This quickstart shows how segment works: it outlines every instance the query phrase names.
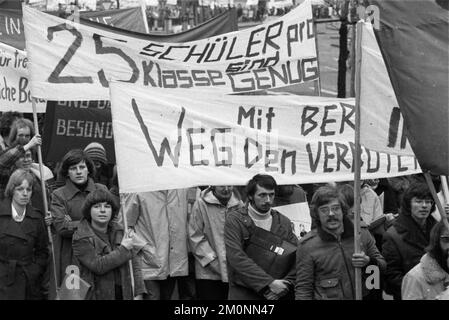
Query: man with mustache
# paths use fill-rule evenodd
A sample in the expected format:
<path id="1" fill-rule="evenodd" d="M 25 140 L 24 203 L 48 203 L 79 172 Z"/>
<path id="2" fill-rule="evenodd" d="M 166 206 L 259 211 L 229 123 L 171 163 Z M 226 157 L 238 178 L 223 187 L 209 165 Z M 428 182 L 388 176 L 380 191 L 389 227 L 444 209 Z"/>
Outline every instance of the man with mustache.
<path id="1" fill-rule="evenodd" d="M 426 253 L 422 256 L 419 263 L 404 276 L 402 283 L 402 300 L 432 300 L 437 299 L 440 294 L 444 292 L 449 283 L 449 268 L 448 264 L 449 242 L 449 231 L 441 221 L 432 228 L 430 235 L 430 241 L 429 245 L 426 249 Z"/>
<path id="2" fill-rule="evenodd" d="M 355 300 L 355 278 L 354 271 L 355 267 L 363 268 L 369 265 L 376 265 L 380 270 L 381 274 L 387 264 L 375 245 L 374 239 L 365 228 L 361 229 L 360 245 L 361 253 L 354 253 L 354 228 L 351 220 L 347 217 L 349 209 L 342 195 L 336 187 L 326 186 L 319 188 L 312 197 L 311 206 L 311 215 L 317 227 L 302 238 L 298 246 L 297 252 L 295 296 L 295 300 Z M 364 295 L 368 294 L 368 289 L 362 282 L 362 287 Z M 362 274 L 366 273 L 362 269 Z"/>
<path id="3" fill-rule="evenodd" d="M 295 276 L 295 253 L 297 238 L 293 231 L 291 220 L 272 208 L 275 196 L 276 182 L 271 175 L 257 174 L 248 182 L 246 189 L 248 203 L 244 206 L 232 211 L 227 215 L 225 223 L 225 235 L 226 257 L 228 264 L 229 291 L 228 300 L 273 300 L 293 298 L 292 292 Z"/>
<path id="4" fill-rule="evenodd" d="M 226 300 L 228 295 L 228 279 L 226 261 L 226 255 L 224 237 L 224 227 L 226 217 L 230 211 L 234 210 L 243 205 L 243 204 L 235 194 L 232 186 L 211 186 L 201 192 L 193 207 L 188 226 L 190 247 L 195 258 L 195 276 L 196 280 L 197 296 L 199 300 Z"/>

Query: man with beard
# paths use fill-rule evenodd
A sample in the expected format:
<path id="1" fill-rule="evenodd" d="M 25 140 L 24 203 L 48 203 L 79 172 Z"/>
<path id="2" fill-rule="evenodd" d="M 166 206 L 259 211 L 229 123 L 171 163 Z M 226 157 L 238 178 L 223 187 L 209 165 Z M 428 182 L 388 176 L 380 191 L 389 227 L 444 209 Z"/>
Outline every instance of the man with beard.
<path id="1" fill-rule="evenodd" d="M 349 209 L 342 195 L 337 188 L 330 186 L 319 187 L 311 199 L 311 214 L 316 223 L 317 228 L 313 230 L 301 239 L 297 252 L 295 296 L 296 300 L 355 300 L 355 278 L 354 267 L 363 268 L 369 265 L 376 265 L 380 270 L 381 274 L 387 264 L 375 245 L 374 239 L 365 228 L 361 229 L 360 243 L 361 253 L 354 253 L 354 233 L 353 224 L 347 216 Z M 368 294 L 368 288 L 362 285 L 364 295 Z M 366 273 L 362 269 L 362 274 Z"/>
<path id="2" fill-rule="evenodd" d="M 195 202 L 189 221 L 188 232 L 189 230 L 189 242 L 191 250 L 195 258 L 195 276 L 196 280 L 197 296 L 199 300 L 226 300 L 228 295 L 228 279 L 226 261 L 226 255 L 224 239 L 224 231 L 225 219 L 229 211 L 234 210 L 243 205 L 242 203 L 234 193 L 232 186 L 212 186 L 200 192 L 202 193 Z"/>
<path id="3" fill-rule="evenodd" d="M 426 249 L 426 253 L 422 256 L 419 263 L 404 276 L 402 283 L 402 300 L 432 300 L 437 299 L 439 295 L 444 292 L 449 283 L 449 268 L 448 264 L 449 240 L 449 231 L 441 221 L 435 225 L 431 231 L 429 245 Z"/>
<path id="4" fill-rule="evenodd" d="M 295 253 L 297 238 L 293 231 L 291 221 L 286 217 L 272 208 L 277 184 L 273 177 L 266 175 L 258 174 L 249 181 L 246 187 L 248 202 L 245 206 L 231 212 L 226 216 L 225 231 L 226 257 L 228 264 L 229 288 L 228 300 L 259 300 L 266 299 L 273 300 L 289 298 L 293 298 L 292 292 L 295 276 Z"/>

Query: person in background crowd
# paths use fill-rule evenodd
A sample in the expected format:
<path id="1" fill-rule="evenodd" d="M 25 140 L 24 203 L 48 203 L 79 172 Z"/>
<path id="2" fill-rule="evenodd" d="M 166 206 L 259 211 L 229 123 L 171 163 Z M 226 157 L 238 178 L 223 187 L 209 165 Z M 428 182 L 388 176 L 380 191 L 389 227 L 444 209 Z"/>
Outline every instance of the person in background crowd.
<path id="1" fill-rule="evenodd" d="M 0 152 L 2 152 L 8 148 L 9 147 L 8 143 L 8 139 L 11 129 L 12 125 L 17 119 L 22 118 L 23 118 L 23 114 L 19 112 L 13 111 L 9 111 L 7 112 L 3 112 L 0 118 Z"/>
<path id="2" fill-rule="evenodd" d="M 57 189 L 52 193 L 50 210 L 54 219 L 53 224 L 58 236 L 56 238 L 55 245 L 56 273 L 59 286 L 65 274 L 66 267 L 71 264 L 73 258 L 72 243 L 72 236 L 78 225 L 82 216 L 82 206 L 88 194 L 98 189 L 108 190 L 104 185 L 94 183 L 91 176 L 95 174 L 95 168 L 91 160 L 83 150 L 77 149 L 70 150 L 63 158 L 60 171 L 60 175 L 66 178 L 66 182 L 64 186 Z"/>
<path id="3" fill-rule="evenodd" d="M 307 234 L 300 240 L 297 251 L 295 298 L 299 300 L 320 300 L 324 299 L 339 300 L 355 300 L 355 280 L 354 267 L 364 268 L 369 265 L 377 265 L 382 273 L 386 266 L 385 261 L 375 245 L 374 239 L 365 228 L 361 228 L 360 242 L 361 248 L 361 253 L 354 253 L 354 228 L 347 215 L 349 209 L 337 187 L 325 186 L 318 189 L 312 197 L 311 206 L 312 217 L 316 222 L 317 228 Z M 363 285 L 364 295 L 368 294 L 368 288 Z"/>
<path id="4" fill-rule="evenodd" d="M 226 255 L 224 239 L 224 231 L 225 219 L 228 212 L 238 207 L 243 205 L 233 192 L 233 186 L 212 186 L 207 189 L 202 191 L 200 196 L 195 202 L 189 222 L 189 234 L 190 246 L 195 259 L 195 272 L 196 278 L 197 296 L 199 300 L 223 300 L 227 299 L 228 293 L 228 279 L 226 261 Z"/>
<path id="5" fill-rule="evenodd" d="M 45 210 L 43 200 L 43 194 L 41 184 L 40 172 L 39 168 L 39 164 L 33 162 L 33 155 L 31 150 L 27 150 L 16 162 L 12 170 L 21 169 L 26 170 L 32 174 L 34 178 L 33 193 L 31 200 L 32 206 L 40 211 L 40 212 L 45 213 Z M 43 169 L 44 180 L 46 187 L 48 202 L 49 203 L 50 190 L 49 190 L 47 181 L 52 180 L 53 178 L 53 174 L 49 168 L 43 165 L 42 169 Z"/>
<path id="6" fill-rule="evenodd" d="M 40 135 L 34 135 L 34 129 L 31 122 L 26 119 L 17 119 L 11 127 L 8 143 L 11 147 L 10 147 L 0 154 L 0 197 L 3 197 L 3 192 L 5 188 L 12 170 L 17 160 L 24 156 L 25 152 L 29 150 L 33 150 L 37 145 L 41 145 L 42 141 Z"/>
<path id="7" fill-rule="evenodd" d="M 449 285 L 449 254 L 449 231 L 445 226 L 443 222 L 438 222 L 432 229 L 430 235 L 429 245 L 426 249 L 426 253 L 421 257 L 420 262 L 407 273 L 403 278 L 401 291 L 403 300 L 433 300 L 443 293 Z"/>
<path id="8" fill-rule="evenodd" d="M 93 142 L 85 147 L 84 151 L 90 158 L 92 160 L 95 167 L 95 175 L 92 176 L 94 182 L 102 184 L 110 188 L 110 178 L 106 152 L 105 148 L 101 144 L 96 142 Z"/>
<path id="9" fill-rule="evenodd" d="M 298 185 L 279 185 L 277 188 L 273 206 L 275 207 L 280 206 L 287 205 L 295 203 L 307 202 L 306 194 L 304 190 Z"/>
<path id="10" fill-rule="evenodd" d="M 366 180 L 362 181 L 362 185 L 360 190 L 361 202 L 361 209 L 360 213 L 361 217 L 368 226 L 373 222 L 382 217 L 383 217 L 383 210 L 381 202 L 379 198 L 373 189 L 377 187 L 378 179 L 374 179 L 370 180 Z"/>
<path id="11" fill-rule="evenodd" d="M 401 286 L 404 275 L 414 267 L 418 263 L 425 252 L 425 248 L 429 243 L 430 231 L 437 221 L 429 214 L 434 207 L 434 203 L 427 185 L 422 183 L 412 183 L 405 192 L 402 199 L 401 211 L 394 223 L 387 231 L 383 237 L 382 253 L 387 262 L 387 269 L 385 274 L 386 286 L 385 291 L 393 296 L 395 300 L 401 300 Z"/>
<path id="12" fill-rule="evenodd" d="M 20 143 L 18 144 L 24 145 L 29 142 L 31 138 L 35 135 L 35 131 L 33 123 L 29 120 L 24 118 L 20 118 L 13 122 L 11 128 L 10 133 L 8 137 L 8 145 L 11 146 L 15 143 Z"/>
<path id="13" fill-rule="evenodd" d="M 272 208 L 275 196 L 276 182 L 272 176 L 257 174 L 249 181 L 246 188 L 246 193 L 249 201 L 246 206 L 241 207 L 228 213 L 225 223 L 225 235 L 226 257 L 228 264 L 229 289 L 228 300 L 235 300 L 248 299 L 255 300 L 277 300 L 281 298 L 291 298 L 295 275 L 295 267 L 294 258 L 297 238 L 293 231 L 291 220 Z M 282 254 L 278 254 L 283 260 L 279 264 L 279 270 L 272 270 L 266 265 L 261 265 L 265 262 L 276 261 L 278 256 L 268 248 L 249 253 L 248 249 L 252 242 L 272 241 L 279 238 L 286 249 L 278 247 Z M 292 252 L 287 252 L 288 247 L 293 248 Z M 276 271 L 276 278 L 272 275 Z M 276 243 L 276 247 L 281 244 Z"/>
<path id="14" fill-rule="evenodd" d="M 136 248 L 136 242 L 131 235 L 124 235 L 123 227 L 114 221 L 118 211 L 118 205 L 109 191 L 102 189 L 96 189 L 87 195 L 82 210 L 83 217 L 73 235 L 73 244 L 74 260 L 80 271 L 80 277 L 91 285 L 86 300 L 130 300 L 146 292 L 141 273 L 141 263 L 137 256 L 133 254 L 133 248 Z M 130 270 L 127 262 L 133 258 L 134 292 L 132 291 Z"/>
<path id="15" fill-rule="evenodd" d="M 143 299 L 154 300 L 171 300 L 177 283 L 180 300 L 189 300 L 194 298 L 196 293 L 189 278 L 188 241 L 187 231 L 188 215 L 188 189 L 175 189 L 149 192 L 125 194 L 122 208 L 124 217 L 126 216 L 128 228 L 132 229 L 146 244 L 143 247 L 141 253 L 143 257 L 142 273 L 147 292 Z"/>
<path id="16" fill-rule="evenodd" d="M 36 211 L 30 204 L 34 177 L 30 173 L 20 168 L 12 173 L 5 190 L 5 198 L 0 205 L 0 300 L 40 300 L 44 298 L 41 289 L 42 278 L 48 259 L 48 238 L 42 214 Z"/>

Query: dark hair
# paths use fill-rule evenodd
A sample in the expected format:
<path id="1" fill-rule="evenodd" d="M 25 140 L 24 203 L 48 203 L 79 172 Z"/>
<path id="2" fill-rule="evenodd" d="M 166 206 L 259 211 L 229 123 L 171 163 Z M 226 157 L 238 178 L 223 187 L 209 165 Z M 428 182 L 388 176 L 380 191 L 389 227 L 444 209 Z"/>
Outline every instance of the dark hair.
<path id="1" fill-rule="evenodd" d="M 247 184 L 246 189 L 247 197 L 253 197 L 257 189 L 257 185 L 266 189 L 271 190 L 275 190 L 277 186 L 277 184 L 275 180 L 272 176 L 263 174 L 256 174 Z"/>
<path id="2" fill-rule="evenodd" d="M 354 188 L 349 184 L 343 184 L 338 187 L 339 192 L 340 192 L 348 208 L 352 208 L 353 207 L 355 203 L 354 198 Z"/>
<path id="3" fill-rule="evenodd" d="M 84 202 L 82 209 L 82 213 L 84 218 L 90 222 L 91 222 L 91 207 L 98 203 L 106 202 L 112 206 L 112 210 L 111 221 L 116 217 L 118 213 L 119 207 L 114 197 L 108 190 L 104 189 L 97 189 L 92 192 L 88 194 Z"/>
<path id="4" fill-rule="evenodd" d="M 34 190 L 34 177 L 32 173 L 23 169 L 17 169 L 10 176 L 4 192 L 5 197 L 11 200 L 13 197 L 14 190 L 17 186 L 21 185 L 24 180 L 27 180 L 32 189 L 33 192 Z"/>
<path id="5" fill-rule="evenodd" d="M 61 166 L 60 171 L 60 176 L 64 178 L 68 178 L 68 171 L 70 167 L 70 166 L 75 165 L 83 161 L 85 162 L 88 169 L 89 175 L 90 176 L 94 176 L 95 174 L 95 167 L 92 161 L 88 155 L 81 149 L 73 149 L 69 151 L 68 151 L 64 157 L 63 157 Z"/>
<path id="6" fill-rule="evenodd" d="M 440 221 L 433 227 L 430 233 L 429 245 L 426 248 L 426 252 L 439 263 L 440 266 L 447 272 L 449 272 L 446 259 L 447 257 L 444 256 L 443 251 L 440 245 L 440 237 L 446 228 L 446 227 L 442 221 Z"/>
<path id="7" fill-rule="evenodd" d="M 427 184 L 416 182 L 418 183 L 413 183 L 406 189 L 402 198 L 401 209 L 401 213 L 407 215 L 411 215 L 411 201 L 414 196 L 421 199 L 428 199 L 433 200 L 432 196 Z M 433 204 L 431 208 L 430 212 L 433 212 L 435 208 L 435 204 Z"/>
<path id="8" fill-rule="evenodd" d="M 321 187 L 317 189 L 312 198 L 310 207 L 310 211 L 312 219 L 315 220 L 316 224 L 320 226 L 320 221 L 318 211 L 319 207 L 328 203 L 335 199 L 338 200 L 343 212 L 343 215 L 347 215 L 349 209 L 348 205 L 345 200 L 343 195 L 337 187 L 327 185 Z"/>
<path id="9" fill-rule="evenodd" d="M 15 111 L 9 111 L 2 113 L 2 114 L 0 118 L 0 135 L 4 137 L 8 137 L 10 133 L 11 129 L 11 127 L 14 121 L 20 118 L 23 118 L 23 114 L 19 112 Z"/>
<path id="10" fill-rule="evenodd" d="M 8 139 L 9 145 L 11 145 L 16 141 L 17 137 L 17 133 L 18 129 L 27 127 L 30 128 L 30 138 L 32 138 L 35 134 L 34 126 L 32 122 L 29 120 L 25 118 L 18 118 L 12 123 L 11 128 Z"/>

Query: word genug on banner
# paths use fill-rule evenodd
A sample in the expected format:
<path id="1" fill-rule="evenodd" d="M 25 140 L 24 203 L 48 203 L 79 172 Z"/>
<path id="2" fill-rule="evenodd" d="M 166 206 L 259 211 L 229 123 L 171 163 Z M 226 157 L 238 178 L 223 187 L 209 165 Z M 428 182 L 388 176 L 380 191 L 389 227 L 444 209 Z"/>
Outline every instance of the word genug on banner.
<path id="1" fill-rule="evenodd" d="M 126 40 L 115 40 L 93 33 L 92 38 L 95 44 L 95 54 L 100 55 L 106 54 L 119 56 L 129 70 L 129 77 L 120 81 L 141 84 L 147 86 L 164 88 L 221 87 L 230 87 L 233 92 L 242 92 L 268 89 L 282 86 L 286 86 L 314 80 L 319 78 L 318 62 L 316 56 L 299 59 L 293 45 L 311 39 L 315 37 L 312 19 L 307 19 L 284 27 L 284 21 L 280 21 L 266 25 L 251 31 L 247 45 L 238 47 L 234 44 L 239 40 L 237 35 L 232 36 L 215 37 L 214 42 L 210 41 L 199 44 L 167 44 L 152 42 L 140 49 L 139 56 L 131 56 L 122 49 Z M 51 42 L 57 32 L 68 31 L 76 38 L 68 48 L 66 53 L 56 65 L 48 78 L 49 83 L 94 83 L 94 78 L 90 76 L 80 76 L 62 75 L 68 73 L 64 69 L 68 66 L 83 42 L 85 35 L 69 24 L 62 24 L 47 28 L 47 39 Z M 109 87 L 107 70 L 101 68 L 97 73 L 99 81 L 104 88 Z M 282 51 L 287 52 L 287 57 L 279 57 Z M 182 67 L 183 64 L 189 64 L 189 67 Z M 192 65 L 202 66 L 196 68 Z"/>
<path id="2" fill-rule="evenodd" d="M 155 162 L 158 167 L 172 166 L 178 168 L 181 158 L 188 158 L 190 166 L 209 166 L 222 167 L 243 166 L 247 168 L 257 168 L 265 171 L 293 175 L 297 172 L 297 166 L 302 162 L 307 162 L 311 173 L 320 172 L 326 173 L 344 171 L 354 172 L 354 156 L 356 152 L 355 144 L 350 141 L 335 142 L 335 136 L 346 130 L 354 130 L 354 124 L 351 116 L 354 112 L 354 107 L 346 104 L 325 106 L 330 110 L 336 109 L 340 107 L 345 111 L 340 119 L 327 117 L 325 112 L 323 118 L 315 118 L 314 108 L 303 108 L 302 114 L 298 115 L 302 122 L 297 138 L 292 139 L 291 149 L 281 149 L 277 143 L 279 130 L 272 130 L 276 116 L 271 107 L 265 114 L 255 107 L 239 107 L 236 124 L 250 129 L 239 127 L 216 128 L 204 127 L 199 123 L 193 127 L 185 127 L 184 122 L 189 115 L 183 106 L 176 126 L 176 142 L 168 142 L 175 140 L 167 131 L 159 146 L 154 143 L 149 129 L 144 122 L 135 99 L 131 99 L 132 108 Z M 403 157 L 371 151 L 367 148 L 362 147 L 362 156 L 366 160 L 361 163 L 362 171 L 369 173 L 384 172 L 402 172 L 418 168 L 418 162 L 414 159 L 414 168 L 410 168 L 404 165 Z M 300 159 L 301 154 L 307 155 L 307 159 Z M 307 136 L 313 134 L 315 138 L 307 139 Z M 182 153 L 188 150 L 188 155 Z M 317 139 L 316 135 L 323 138 Z"/>

